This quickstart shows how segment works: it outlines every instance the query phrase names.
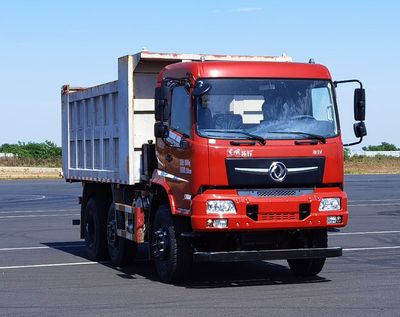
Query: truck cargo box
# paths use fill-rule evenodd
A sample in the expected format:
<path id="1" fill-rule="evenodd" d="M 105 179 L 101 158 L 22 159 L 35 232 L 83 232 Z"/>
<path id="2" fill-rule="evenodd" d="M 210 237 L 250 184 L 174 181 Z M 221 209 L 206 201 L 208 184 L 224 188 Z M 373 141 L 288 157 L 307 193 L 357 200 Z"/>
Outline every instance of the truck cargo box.
<path id="1" fill-rule="evenodd" d="M 62 93 L 62 150 L 63 172 L 66 180 L 90 181 L 129 184 L 140 182 L 141 150 L 142 144 L 154 139 L 153 133 L 154 115 L 154 90 L 158 73 L 168 64 L 185 61 L 200 60 L 251 61 L 291 61 L 290 57 L 282 56 L 275 57 L 263 56 L 239 56 L 217 55 L 178 54 L 152 53 L 145 50 L 139 53 L 118 58 L 118 80 L 89 88 L 63 86 Z"/>

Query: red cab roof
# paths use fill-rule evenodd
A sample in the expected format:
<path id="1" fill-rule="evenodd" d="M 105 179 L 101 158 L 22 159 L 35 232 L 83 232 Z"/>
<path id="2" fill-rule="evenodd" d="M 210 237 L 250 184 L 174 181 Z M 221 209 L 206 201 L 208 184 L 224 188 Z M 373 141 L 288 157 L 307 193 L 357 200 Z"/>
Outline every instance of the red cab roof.
<path id="1" fill-rule="evenodd" d="M 187 73 L 192 73 L 195 78 L 289 78 L 312 79 L 325 79 L 330 80 L 331 76 L 328 69 L 324 65 L 303 63 L 283 62 L 268 62 L 214 61 L 197 62 L 184 62 L 171 64 L 165 67 L 161 72 L 158 79 L 159 82 L 165 77 L 172 77 L 179 78 L 186 77 Z"/>

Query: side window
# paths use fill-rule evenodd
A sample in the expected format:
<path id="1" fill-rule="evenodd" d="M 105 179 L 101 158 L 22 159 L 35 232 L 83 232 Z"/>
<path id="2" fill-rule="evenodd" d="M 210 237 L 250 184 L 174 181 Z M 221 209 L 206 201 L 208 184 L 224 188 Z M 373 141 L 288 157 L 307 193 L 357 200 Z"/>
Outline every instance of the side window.
<path id="1" fill-rule="evenodd" d="M 315 119 L 323 121 L 334 121 L 334 111 L 332 98 L 330 94 L 330 90 L 326 87 L 322 87 L 320 88 L 316 88 L 312 89 L 312 99 L 313 115 Z"/>
<path id="2" fill-rule="evenodd" d="M 189 95 L 186 90 L 183 86 L 178 86 L 173 89 L 172 94 L 170 128 L 176 130 L 189 136 L 191 136 L 191 114 L 190 99 Z"/>

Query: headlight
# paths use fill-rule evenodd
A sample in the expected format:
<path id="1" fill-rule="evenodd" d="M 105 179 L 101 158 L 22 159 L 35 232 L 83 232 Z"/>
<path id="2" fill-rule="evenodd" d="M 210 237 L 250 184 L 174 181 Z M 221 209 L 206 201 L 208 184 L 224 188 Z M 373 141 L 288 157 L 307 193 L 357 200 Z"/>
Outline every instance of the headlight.
<path id="1" fill-rule="evenodd" d="M 229 200 L 210 200 L 208 201 L 207 202 L 207 213 L 210 214 L 214 213 L 223 214 L 236 214 L 236 209 L 234 204 L 233 201 Z"/>
<path id="2" fill-rule="evenodd" d="M 319 211 L 336 211 L 341 209 L 341 202 L 340 198 L 322 198 L 319 207 Z"/>

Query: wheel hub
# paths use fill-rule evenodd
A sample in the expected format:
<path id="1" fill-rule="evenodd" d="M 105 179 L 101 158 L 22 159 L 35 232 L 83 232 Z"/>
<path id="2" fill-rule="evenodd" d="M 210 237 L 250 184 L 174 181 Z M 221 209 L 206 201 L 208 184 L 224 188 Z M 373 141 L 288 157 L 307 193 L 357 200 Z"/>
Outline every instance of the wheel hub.
<path id="1" fill-rule="evenodd" d="M 109 245 L 113 247 L 115 247 L 117 246 L 116 229 L 116 224 L 115 220 L 111 220 L 108 222 L 107 229 L 107 240 Z"/>
<path id="2" fill-rule="evenodd" d="M 162 228 L 161 228 L 154 232 L 153 241 L 153 252 L 155 257 L 161 259 L 166 259 L 168 254 L 169 244 L 168 235 L 166 229 Z"/>
<path id="3" fill-rule="evenodd" d="M 86 242 L 89 247 L 93 247 L 92 246 L 94 242 L 94 235 L 93 220 L 94 219 L 90 218 L 86 221 L 85 230 L 85 238 Z"/>

